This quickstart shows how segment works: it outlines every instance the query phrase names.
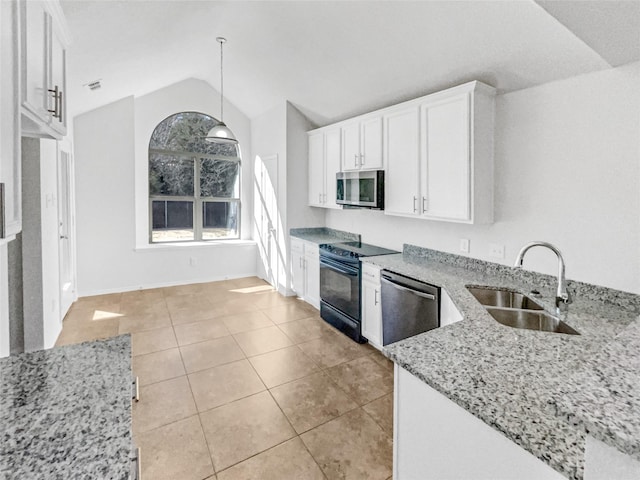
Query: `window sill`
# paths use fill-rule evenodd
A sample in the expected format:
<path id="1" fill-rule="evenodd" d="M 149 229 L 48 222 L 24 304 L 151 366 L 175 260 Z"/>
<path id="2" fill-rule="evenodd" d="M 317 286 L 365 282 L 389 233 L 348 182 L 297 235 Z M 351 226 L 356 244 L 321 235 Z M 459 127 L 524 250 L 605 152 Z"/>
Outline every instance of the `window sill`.
<path id="1" fill-rule="evenodd" d="M 226 240 L 224 241 L 190 242 L 179 242 L 167 243 L 149 244 L 137 246 L 134 251 L 138 252 L 164 250 L 164 251 L 171 250 L 200 249 L 227 246 L 245 246 L 256 245 L 256 242 L 252 240 Z"/>

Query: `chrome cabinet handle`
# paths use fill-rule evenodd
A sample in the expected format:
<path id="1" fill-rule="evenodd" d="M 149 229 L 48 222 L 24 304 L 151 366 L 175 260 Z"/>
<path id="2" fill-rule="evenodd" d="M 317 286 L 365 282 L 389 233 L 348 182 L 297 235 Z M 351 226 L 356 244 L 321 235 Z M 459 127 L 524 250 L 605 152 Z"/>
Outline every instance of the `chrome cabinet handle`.
<path id="1" fill-rule="evenodd" d="M 58 101 L 59 105 L 58 110 L 58 117 L 59 122 L 62 122 L 63 110 L 63 91 L 60 90 L 58 96 Z"/>
<path id="2" fill-rule="evenodd" d="M 48 89 L 48 93 L 49 92 L 53 94 L 54 104 L 54 110 L 48 109 L 47 112 L 52 113 L 53 118 L 57 118 L 60 121 L 62 121 L 62 92 L 57 85 L 52 89 Z"/>
<path id="3" fill-rule="evenodd" d="M 319 202 L 321 205 L 322 201 L 322 195 L 323 194 L 319 193 Z"/>
<path id="4" fill-rule="evenodd" d="M 364 159 L 364 155 L 360 155 L 360 166 L 363 166 L 365 163 Z"/>
<path id="5" fill-rule="evenodd" d="M 354 166 L 357 167 L 358 165 L 358 155 L 356 154 L 354 154 Z"/>
<path id="6" fill-rule="evenodd" d="M 374 290 L 374 306 L 377 306 L 379 304 L 378 297 L 378 290 Z"/>
<path id="7" fill-rule="evenodd" d="M 139 378 L 137 375 L 132 383 L 133 390 L 132 399 L 133 399 L 137 402 L 139 402 L 140 398 L 139 385 Z"/>
<path id="8" fill-rule="evenodd" d="M 413 196 L 413 212 L 416 213 L 417 211 L 417 196 Z"/>
<path id="9" fill-rule="evenodd" d="M 422 208 L 423 212 L 426 212 L 428 209 L 428 203 L 427 198 L 428 197 L 424 196 L 422 198 Z"/>

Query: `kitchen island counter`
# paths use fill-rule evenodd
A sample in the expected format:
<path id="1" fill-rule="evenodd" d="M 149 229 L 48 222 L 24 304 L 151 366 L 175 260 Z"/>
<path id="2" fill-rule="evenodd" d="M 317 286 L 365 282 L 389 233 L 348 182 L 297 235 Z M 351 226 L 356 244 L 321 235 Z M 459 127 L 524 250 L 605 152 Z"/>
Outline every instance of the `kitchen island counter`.
<path id="1" fill-rule="evenodd" d="M 569 335 L 512 328 L 499 324 L 469 292 L 466 286 L 484 286 L 514 289 L 526 294 L 535 289 L 542 293 L 540 301 L 549 312 L 554 312 L 556 279 L 550 276 L 406 245 L 403 254 L 369 257 L 362 261 L 441 287 L 446 290 L 463 317 L 462 321 L 386 346 L 385 352 L 394 362 L 498 431 L 568 478 L 581 480 L 584 470 L 585 425 L 574 417 L 572 422 L 567 422 L 566 405 L 571 392 L 574 404 L 578 398 L 588 402 L 590 389 L 595 386 L 584 377 L 582 387 L 568 392 L 566 387 L 585 366 L 588 358 L 597 358 L 606 345 L 625 337 L 626 328 L 634 329 L 640 310 L 639 296 L 576 282 L 568 282 L 576 300 L 561 318 L 581 335 Z M 602 435 L 609 444 L 616 444 L 610 433 Z"/>
<path id="2" fill-rule="evenodd" d="M 90 342 L 21 354 L 0 359 L 0 422 L 3 428 L 0 450 L 0 477 L 8 480 L 41 479 L 100 478 L 119 480 L 129 480 L 131 461 L 131 408 L 132 392 L 130 335 L 124 335 L 107 340 Z"/>

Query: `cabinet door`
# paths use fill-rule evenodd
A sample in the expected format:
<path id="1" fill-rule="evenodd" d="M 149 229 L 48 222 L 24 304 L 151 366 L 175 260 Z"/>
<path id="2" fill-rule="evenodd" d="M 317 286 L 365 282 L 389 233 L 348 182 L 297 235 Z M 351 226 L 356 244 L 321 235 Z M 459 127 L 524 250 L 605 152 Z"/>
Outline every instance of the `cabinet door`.
<path id="1" fill-rule="evenodd" d="M 47 82 L 46 69 L 47 47 L 46 37 L 47 31 L 48 18 L 43 1 L 25 1 L 21 3 L 22 29 L 22 76 L 23 80 L 22 91 L 22 105 L 31 113 L 43 120 L 48 119 L 47 104 L 48 93 L 46 89 Z"/>
<path id="2" fill-rule="evenodd" d="M 322 132 L 316 134 L 310 135 L 308 139 L 309 149 L 308 163 L 309 183 L 308 193 L 309 197 L 309 205 L 316 206 L 323 206 L 325 190 L 324 163 L 324 135 Z"/>
<path id="3" fill-rule="evenodd" d="M 64 135 L 66 135 L 66 51 L 64 43 L 61 38 L 61 34 L 57 23 L 52 21 L 51 24 L 50 66 L 49 70 L 50 74 L 49 89 L 58 91 L 58 100 L 56 104 L 53 94 L 49 94 L 49 109 L 56 111 L 56 117 L 52 113 L 50 122 L 52 127 Z"/>
<path id="4" fill-rule="evenodd" d="M 358 170 L 360 167 L 360 125 L 358 121 L 354 121 L 342 127 L 342 171 L 349 171 Z"/>
<path id="5" fill-rule="evenodd" d="M 376 117 L 364 120 L 361 124 L 361 150 L 360 165 L 362 169 L 370 169 L 375 170 L 383 168 L 382 141 L 382 117 Z"/>
<path id="6" fill-rule="evenodd" d="M 325 177 L 326 191 L 324 200 L 324 206 L 331 208 L 341 208 L 336 203 L 336 183 L 337 185 L 336 174 L 340 171 L 341 151 L 341 130 L 338 128 L 325 132 Z"/>
<path id="7" fill-rule="evenodd" d="M 466 93 L 434 104 L 425 104 L 422 109 L 423 170 L 421 184 L 423 213 L 427 216 L 455 220 L 470 220 L 470 94 Z"/>
<path id="8" fill-rule="evenodd" d="M 382 344 L 382 331 L 381 316 L 380 293 L 380 284 L 368 281 L 362 281 L 362 334 L 371 344 L 377 348 L 381 348 Z"/>
<path id="9" fill-rule="evenodd" d="M 300 240 L 292 238 L 291 241 L 291 256 L 292 288 L 299 297 L 304 297 L 305 293 L 305 280 L 304 257 L 304 242 Z"/>
<path id="10" fill-rule="evenodd" d="M 320 274 L 319 253 L 317 245 L 314 245 L 310 248 L 306 248 L 305 257 L 306 290 L 304 300 L 318 309 L 320 308 Z"/>
<path id="11" fill-rule="evenodd" d="M 385 214 L 418 215 L 419 185 L 419 110 L 416 105 L 406 109 L 391 113 L 385 116 L 384 121 L 385 155 Z"/>

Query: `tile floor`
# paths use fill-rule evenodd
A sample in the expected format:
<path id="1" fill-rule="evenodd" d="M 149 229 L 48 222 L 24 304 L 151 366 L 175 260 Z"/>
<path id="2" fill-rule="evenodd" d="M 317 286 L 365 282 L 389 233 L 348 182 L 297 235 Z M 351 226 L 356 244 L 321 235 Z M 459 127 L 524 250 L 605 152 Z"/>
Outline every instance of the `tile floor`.
<path id="1" fill-rule="evenodd" d="M 66 317 L 58 345 L 81 342 L 127 333 L 132 335 L 133 371 L 141 380 L 141 401 L 133 405 L 133 429 L 135 442 L 141 449 L 143 480 L 354 479 L 390 479 L 392 458 L 393 364 L 368 345 L 357 345 L 325 323 L 314 308 L 295 298 L 281 296 L 260 279 L 250 278 L 80 298 Z"/>

